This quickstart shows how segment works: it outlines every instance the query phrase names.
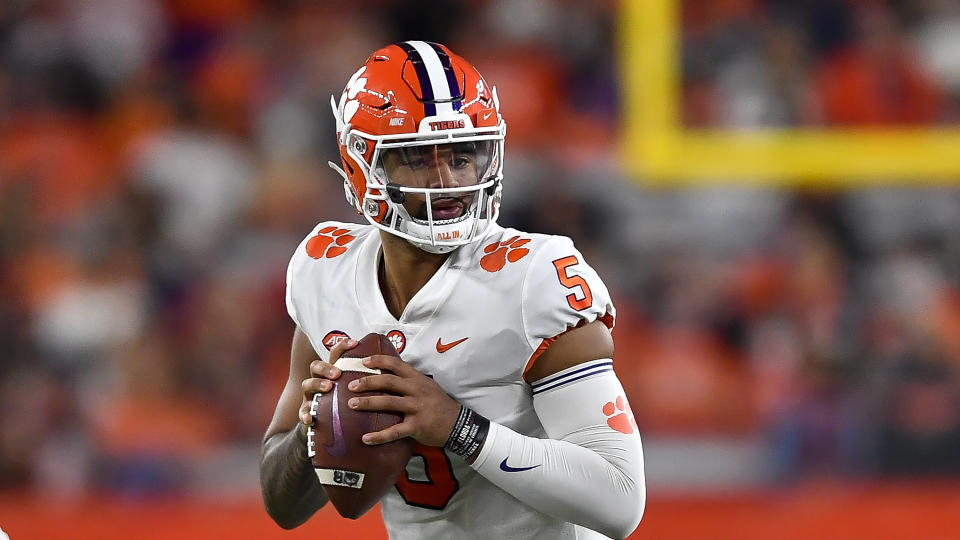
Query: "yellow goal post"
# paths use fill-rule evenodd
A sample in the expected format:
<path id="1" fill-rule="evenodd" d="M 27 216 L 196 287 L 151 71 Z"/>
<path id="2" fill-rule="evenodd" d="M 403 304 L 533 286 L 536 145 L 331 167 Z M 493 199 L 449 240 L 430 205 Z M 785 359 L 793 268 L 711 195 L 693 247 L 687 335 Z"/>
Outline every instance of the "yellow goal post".
<path id="1" fill-rule="evenodd" d="M 618 28 L 624 107 L 622 153 L 625 169 L 632 176 L 652 185 L 752 184 L 791 187 L 853 187 L 863 185 L 960 184 L 960 128 L 836 128 L 698 129 L 684 128 L 679 111 L 681 82 L 680 61 L 680 0 L 622 0 Z"/>

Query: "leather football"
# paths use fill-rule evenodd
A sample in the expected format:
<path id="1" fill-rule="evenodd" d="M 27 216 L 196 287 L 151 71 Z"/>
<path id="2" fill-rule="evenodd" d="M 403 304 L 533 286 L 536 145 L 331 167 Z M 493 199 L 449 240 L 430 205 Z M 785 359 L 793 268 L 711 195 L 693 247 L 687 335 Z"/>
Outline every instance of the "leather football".
<path id="1" fill-rule="evenodd" d="M 361 339 L 356 347 L 345 352 L 335 364 L 342 372 L 331 392 L 315 394 L 310 409 L 315 422 L 308 430 L 308 450 L 315 472 L 331 502 L 342 517 L 357 519 L 378 503 L 403 472 L 412 454 L 413 440 L 408 438 L 373 446 L 366 445 L 361 439 L 363 434 L 379 431 L 402 421 L 402 415 L 384 412 L 356 411 L 347 407 L 348 400 L 355 396 L 376 396 L 382 392 L 351 392 L 347 386 L 351 381 L 379 372 L 363 366 L 358 359 L 377 354 L 400 356 L 387 337 L 381 334 L 371 333 Z"/>

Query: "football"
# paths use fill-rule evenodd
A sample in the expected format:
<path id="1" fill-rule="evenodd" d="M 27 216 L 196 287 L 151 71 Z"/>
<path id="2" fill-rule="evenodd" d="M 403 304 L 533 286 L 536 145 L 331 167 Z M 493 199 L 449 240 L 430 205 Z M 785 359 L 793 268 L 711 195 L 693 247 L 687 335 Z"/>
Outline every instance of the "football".
<path id="1" fill-rule="evenodd" d="M 381 392 L 352 392 L 346 387 L 350 382 L 368 375 L 381 372 L 363 366 L 359 359 L 376 354 L 400 356 L 387 337 L 381 334 L 371 333 L 361 339 L 356 347 L 347 351 L 335 364 L 343 372 L 331 392 L 314 394 L 311 409 L 315 424 L 308 430 L 308 451 L 315 471 L 328 497 L 341 516 L 355 520 L 372 508 L 395 483 L 412 455 L 413 440 L 406 438 L 380 445 L 370 446 L 361 441 L 362 434 L 381 430 L 400 422 L 403 417 L 399 414 L 353 410 L 346 405 L 351 397 L 377 395 Z"/>

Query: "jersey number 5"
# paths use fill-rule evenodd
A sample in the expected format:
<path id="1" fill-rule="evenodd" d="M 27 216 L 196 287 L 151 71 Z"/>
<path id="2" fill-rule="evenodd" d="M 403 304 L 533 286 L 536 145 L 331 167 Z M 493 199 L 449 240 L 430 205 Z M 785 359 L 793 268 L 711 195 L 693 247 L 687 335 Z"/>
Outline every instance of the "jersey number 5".
<path id="1" fill-rule="evenodd" d="M 415 443 L 413 450 L 413 455 L 421 457 L 424 461 L 424 471 L 427 481 L 412 480 L 406 472 L 397 480 L 396 487 L 402 497 L 407 504 L 420 507 L 439 510 L 444 508 L 454 494 L 459 488 L 459 483 L 453 473 L 452 463 L 442 448 Z"/>
<path id="2" fill-rule="evenodd" d="M 566 296 L 569 305 L 575 310 L 580 311 L 591 306 L 593 301 L 591 291 L 585 279 L 579 275 L 569 275 L 568 268 L 579 263 L 577 257 L 571 255 L 553 261 L 560 283 L 565 287 L 569 289 L 579 288 L 582 297 L 578 299 L 577 294 L 573 293 Z"/>

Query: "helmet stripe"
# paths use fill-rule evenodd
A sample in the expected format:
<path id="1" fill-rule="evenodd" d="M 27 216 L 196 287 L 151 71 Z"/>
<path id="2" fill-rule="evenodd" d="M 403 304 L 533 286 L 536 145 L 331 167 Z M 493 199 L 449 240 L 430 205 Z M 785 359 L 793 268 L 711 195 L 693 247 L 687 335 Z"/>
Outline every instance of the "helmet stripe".
<path id="1" fill-rule="evenodd" d="M 463 95 L 457 81 L 456 74 L 454 70 L 449 56 L 438 43 L 428 42 L 438 56 L 446 76 L 451 98 L 462 98 Z M 453 103 L 453 109 L 459 111 L 462 103 L 462 99 L 456 99 Z"/>
<path id="2" fill-rule="evenodd" d="M 436 108 L 434 101 L 433 87 L 431 84 L 427 69 L 419 51 L 409 41 L 396 44 L 404 50 L 415 69 L 420 86 L 421 94 L 424 104 L 424 116 L 432 116 L 436 115 Z"/>
<path id="3" fill-rule="evenodd" d="M 442 58 L 432 45 L 423 41 L 409 41 L 405 43 L 414 48 L 419 57 L 426 72 L 425 77 L 417 70 L 419 80 L 426 100 L 426 87 L 430 86 L 434 107 L 434 114 L 450 114 L 459 109 L 459 100 L 455 101 L 460 95 L 459 89 L 455 82 L 451 88 L 450 77 L 453 76 L 452 69 L 445 69 L 443 59 L 446 59 L 449 66 L 449 57 L 444 53 Z"/>
<path id="4" fill-rule="evenodd" d="M 408 43 L 417 49 L 420 55 L 426 68 L 434 99 L 437 114 L 448 114 L 453 112 L 452 99 L 454 97 L 451 93 L 441 61 L 435 50 L 428 43 L 421 41 L 409 41 Z"/>

